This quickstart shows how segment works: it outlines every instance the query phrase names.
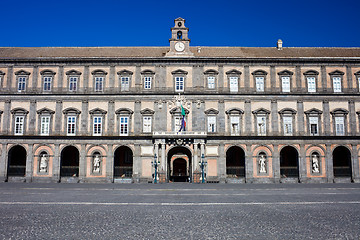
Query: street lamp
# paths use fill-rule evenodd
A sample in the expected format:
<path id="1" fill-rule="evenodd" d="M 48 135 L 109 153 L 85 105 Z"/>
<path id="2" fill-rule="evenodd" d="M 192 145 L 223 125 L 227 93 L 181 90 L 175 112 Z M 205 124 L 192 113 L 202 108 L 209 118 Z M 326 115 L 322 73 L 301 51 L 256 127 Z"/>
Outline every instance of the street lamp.
<path id="1" fill-rule="evenodd" d="M 151 162 L 151 163 L 155 170 L 154 179 L 154 183 L 157 183 L 157 171 L 159 164 L 160 166 L 160 161 L 157 161 L 157 156 L 155 153 L 154 157 L 154 161 Z"/>
<path id="2" fill-rule="evenodd" d="M 199 161 L 199 165 L 201 169 L 202 177 L 202 183 L 205 183 L 205 178 L 204 174 L 205 176 L 205 171 L 204 171 L 207 164 L 207 163 L 204 158 L 205 158 L 203 153 L 201 156 L 201 161 Z"/>

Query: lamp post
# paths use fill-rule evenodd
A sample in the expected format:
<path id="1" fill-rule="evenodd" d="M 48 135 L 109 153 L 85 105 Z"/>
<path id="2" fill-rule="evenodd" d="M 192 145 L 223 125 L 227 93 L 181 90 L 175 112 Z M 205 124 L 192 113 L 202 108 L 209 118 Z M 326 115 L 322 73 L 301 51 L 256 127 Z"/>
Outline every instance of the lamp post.
<path id="1" fill-rule="evenodd" d="M 151 162 L 152 166 L 153 166 L 155 171 L 154 178 L 154 184 L 158 183 L 157 182 L 157 169 L 160 164 L 160 161 L 157 161 L 157 156 L 155 153 L 154 157 L 154 161 Z"/>
<path id="2" fill-rule="evenodd" d="M 204 174 L 205 176 L 205 171 L 204 171 L 207 164 L 207 163 L 204 158 L 205 158 L 203 153 L 201 156 L 201 160 L 199 161 L 199 165 L 201 169 L 202 177 L 202 183 L 205 183 L 205 178 Z"/>

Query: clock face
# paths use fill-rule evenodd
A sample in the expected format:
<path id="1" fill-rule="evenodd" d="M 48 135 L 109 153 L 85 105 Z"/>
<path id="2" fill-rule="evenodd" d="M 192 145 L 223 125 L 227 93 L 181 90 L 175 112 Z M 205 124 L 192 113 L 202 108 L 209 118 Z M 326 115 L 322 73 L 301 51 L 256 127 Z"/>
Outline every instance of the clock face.
<path id="1" fill-rule="evenodd" d="M 185 48 L 185 44 L 181 42 L 177 42 L 175 45 L 175 50 L 179 52 L 184 51 Z"/>

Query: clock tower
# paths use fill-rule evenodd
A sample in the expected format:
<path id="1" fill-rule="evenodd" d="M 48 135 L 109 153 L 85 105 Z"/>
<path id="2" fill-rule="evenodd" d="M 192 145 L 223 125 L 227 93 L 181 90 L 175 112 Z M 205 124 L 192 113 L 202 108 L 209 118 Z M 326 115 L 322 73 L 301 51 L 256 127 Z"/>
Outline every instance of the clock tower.
<path id="1" fill-rule="evenodd" d="M 190 40 L 188 37 L 188 28 L 185 27 L 185 19 L 182 18 L 178 18 L 174 20 L 175 24 L 175 25 L 172 29 L 171 27 L 172 36 L 170 40 L 169 38 L 170 46 L 170 50 L 166 55 L 166 57 L 192 57 L 195 55 L 190 51 L 189 42 L 190 44 Z"/>

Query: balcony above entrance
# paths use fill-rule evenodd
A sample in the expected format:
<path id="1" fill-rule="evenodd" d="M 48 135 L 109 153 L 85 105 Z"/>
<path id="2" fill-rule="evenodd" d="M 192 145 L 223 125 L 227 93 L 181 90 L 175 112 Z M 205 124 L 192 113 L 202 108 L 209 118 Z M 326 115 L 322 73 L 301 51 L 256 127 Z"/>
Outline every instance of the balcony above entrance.
<path id="1" fill-rule="evenodd" d="M 182 132 L 174 131 L 160 131 L 158 132 L 153 132 L 153 138 L 195 138 L 199 139 L 208 137 L 206 132 L 194 131 L 180 131 Z"/>

